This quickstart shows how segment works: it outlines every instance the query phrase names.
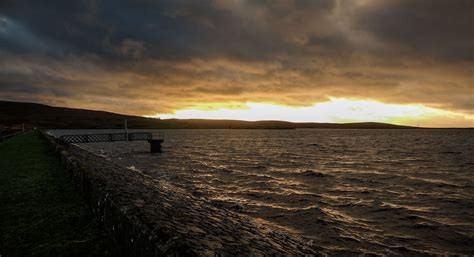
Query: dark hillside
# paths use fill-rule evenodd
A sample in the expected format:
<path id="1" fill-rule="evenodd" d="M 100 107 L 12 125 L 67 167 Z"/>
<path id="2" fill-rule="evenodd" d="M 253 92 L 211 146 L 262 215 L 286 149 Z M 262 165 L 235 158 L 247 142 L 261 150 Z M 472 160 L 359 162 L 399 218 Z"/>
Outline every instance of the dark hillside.
<path id="1" fill-rule="evenodd" d="M 44 128 L 62 128 L 66 129 L 81 128 L 122 128 L 124 123 L 124 119 L 127 119 L 130 128 L 186 128 L 209 129 L 285 129 L 308 128 L 325 128 L 348 129 L 388 129 L 411 128 L 411 127 L 380 123 L 349 123 L 345 124 L 327 123 L 296 123 L 281 121 L 258 121 L 220 120 L 192 119 L 170 119 L 164 120 L 119 114 L 110 112 L 48 106 L 43 104 L 0 101 L 0 126 L 8 127 L 24 123 L 29 127 L 34 126 Z"/>

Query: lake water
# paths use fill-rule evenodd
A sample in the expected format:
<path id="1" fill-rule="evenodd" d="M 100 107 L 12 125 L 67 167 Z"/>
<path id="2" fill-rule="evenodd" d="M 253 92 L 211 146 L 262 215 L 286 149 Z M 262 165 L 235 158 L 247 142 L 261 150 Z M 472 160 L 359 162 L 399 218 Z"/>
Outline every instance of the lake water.
<path id="1" fill-rule="evenodd" d="M 133 170 L 137 169 L 157 178 L 163 179 L 188 190 L 196 196 L 210 199 L 213 204 L 268 221 L 304 237 L 322 251 L 331 254 L 337 253 L 356 254 L 370 253 L 383 254 L 474 254 L 474 130 L 315 130 L 165 130 L 165 140 L 162 153 L 150 154 L 148 142 L 126 142 L 82 144 L 81 146 Z M 55 135 L 106 132 L 111 130 L 70 131 L 53 131 Z"/>

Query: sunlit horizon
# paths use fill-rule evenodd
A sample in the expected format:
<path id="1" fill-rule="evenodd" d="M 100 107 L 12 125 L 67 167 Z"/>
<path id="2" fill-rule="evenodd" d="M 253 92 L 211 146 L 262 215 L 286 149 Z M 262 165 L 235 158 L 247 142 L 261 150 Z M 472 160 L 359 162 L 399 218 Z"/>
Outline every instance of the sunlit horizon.
<path id="1" fill-rule="evenodd" d="M 378 122 L 412 126 L 429 127 L 450 127 L 445 125 L 451 120 L 465 127 L 474 127 L 474 117 L 468 114 L 453 112 L 425 106 L 421 104 L 402 104 L 384 103 L 380 101 L 342 98 L 330 98 L 329 101 L 315 103 L 311 106 L 301 107 L 289 106 L 271 103 L 244 102 L 244 103 L 231 105 L 223 103 L 214 103 L 198 106 L 193 108 L 176 110 L 174 113 L 160 114 L 151 117 L 159 117 L 163 119 L 212 119 L 253 121 L 270 120 L 276 120 L 294 122 L 308 122 L 341 123 L 364 122 Z"/>

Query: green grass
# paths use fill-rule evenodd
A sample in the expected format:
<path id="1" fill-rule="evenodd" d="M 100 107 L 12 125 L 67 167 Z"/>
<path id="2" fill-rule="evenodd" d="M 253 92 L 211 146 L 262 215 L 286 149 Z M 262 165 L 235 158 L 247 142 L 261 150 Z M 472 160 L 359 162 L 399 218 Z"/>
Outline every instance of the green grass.
<path id="1" fill-rule="evenodd" d="M 111 256 L 115 253 L 112 241 L 106 237 L 99 227 L 94 217 L 81 197 L 74 190 L 70 179 L 65 175 L 55 154 L 49 148 L 44 138 L 39 133 L 31 131 L 25 134 L 18 135 L 0 144 L 0 256 Z"/>

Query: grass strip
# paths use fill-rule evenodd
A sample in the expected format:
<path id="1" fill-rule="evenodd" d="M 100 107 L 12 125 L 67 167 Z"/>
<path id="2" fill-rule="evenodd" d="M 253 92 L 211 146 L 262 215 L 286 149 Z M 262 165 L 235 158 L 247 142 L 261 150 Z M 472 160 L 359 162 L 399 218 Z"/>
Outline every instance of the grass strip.
<path id="1" fill-rule="evenodd" d="M 55 154 L 48 146 L 44 138 L 37 131 L 31 131 L 14 137 L 0 144 L 0 256 L 111 256 L 116 254 L 112 242 L 100 229 L 98 223 L 83 200 L 74 189 L 71 181 L 63 172 L 58 159 Z"/>

